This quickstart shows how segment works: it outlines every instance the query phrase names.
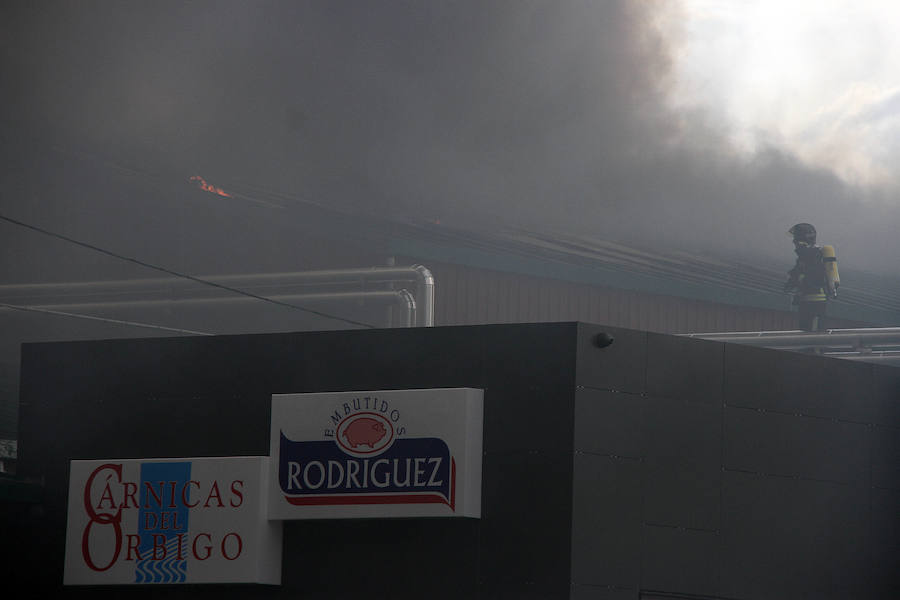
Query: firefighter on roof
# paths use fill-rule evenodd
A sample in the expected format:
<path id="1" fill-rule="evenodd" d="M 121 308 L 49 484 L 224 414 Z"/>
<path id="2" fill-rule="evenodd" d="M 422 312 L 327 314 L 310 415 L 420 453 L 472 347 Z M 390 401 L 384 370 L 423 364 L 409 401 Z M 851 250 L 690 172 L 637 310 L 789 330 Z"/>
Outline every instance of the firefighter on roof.
<path id="1" fill-rule="evenodd" d="M 785 285 L 785 291 L 793 294 L 793 304 L 797 305 L 799 310 L 799 328 L 808 331 L 824 331 L 827 301 L 836 298 L 840 283 L 834 249 L 832 246 L 816 246 L 816 229 L 809 223 L 800 223 L 793 226 L 788 232 L 792 237 L 797 259 L 794 267 L 790 270 L 788 280 Z"/>

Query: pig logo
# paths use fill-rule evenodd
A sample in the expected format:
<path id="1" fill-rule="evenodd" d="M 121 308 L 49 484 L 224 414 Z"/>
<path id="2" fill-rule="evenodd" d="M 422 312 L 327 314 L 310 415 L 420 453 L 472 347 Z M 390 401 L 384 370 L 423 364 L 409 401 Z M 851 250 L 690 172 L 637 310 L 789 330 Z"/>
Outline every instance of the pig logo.
<path id="1" fill-rule="evenodd" d="M 372 456 L 385 450 L 392 443 L 394 436 L 393 426 L 389 420 L 380 414 L 372 412 L 354 413 L 346 418 L 337 426 L 336 439 L 341 448 L 346 452 L 355 456 Z"/>
<path id="2" fill-rule="evenodd" d="M 372 448 L 385 436 L 386 430 L 383 424 L 377 420 L 370 418 L 364 417 L 355 420 L 344 429 L 343 436 L 350 446 L 354 449 L 362 445 L 367 445 Z"/>

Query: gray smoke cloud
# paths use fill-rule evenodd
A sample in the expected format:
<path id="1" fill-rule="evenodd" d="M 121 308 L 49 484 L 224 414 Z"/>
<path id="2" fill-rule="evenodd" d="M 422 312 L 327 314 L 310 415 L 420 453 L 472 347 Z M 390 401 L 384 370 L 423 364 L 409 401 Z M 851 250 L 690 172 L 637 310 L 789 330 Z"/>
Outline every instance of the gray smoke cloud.
<path id="1" fill-rule="evenodd" d="M 751 157 L 734 155 L 727 144 L 727 125 L 698 112 L 677 112 L 666 103 L 673 76 L 671 57 L 676 40 L 667 38 L 653 25 L 661 18 L 678 19 L 677 3 L 622 1 L 594 2 L 79 2 L 5 3 L 3 10 L 4 119 L 9 149 L 37 140 L 69 145 L 152 171 L 199 172 L 210 178 L 253 183 L 347 210 L 474 227 L 508 226 L 585 233 L 626 242 L 747 257 L 791 257 L 785 231 L 799 220 L 816 224 L 823 242 L 836 244 L 843 263 L 898 276 L 900 209 L 898 190 L 851 187 L 829 172 L 806 167 L 784 150 L 772 146 Z"/>

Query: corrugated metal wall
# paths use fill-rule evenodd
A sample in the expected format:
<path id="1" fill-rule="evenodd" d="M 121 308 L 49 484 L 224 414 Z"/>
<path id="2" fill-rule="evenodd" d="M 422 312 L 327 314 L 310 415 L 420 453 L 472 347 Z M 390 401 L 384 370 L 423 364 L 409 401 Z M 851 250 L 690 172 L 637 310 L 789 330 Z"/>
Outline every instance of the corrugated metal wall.
<path id="1" fill-rule="evenodd" d="M 797 328 L 796 313 L 789 312 L 789 298 L 785 296 L 785 312 L 719 304 L 697 300 L 649 294 L 642 292 L 600 287 L 442 263 L 428 263 L 428 267 L 435 277 L 435 325 L 452 325 L 560 321 L 582 321 L 662 333 L 792 330 Z M 831 318 L 828 327 L 854 327 L 860 324 Z"/>

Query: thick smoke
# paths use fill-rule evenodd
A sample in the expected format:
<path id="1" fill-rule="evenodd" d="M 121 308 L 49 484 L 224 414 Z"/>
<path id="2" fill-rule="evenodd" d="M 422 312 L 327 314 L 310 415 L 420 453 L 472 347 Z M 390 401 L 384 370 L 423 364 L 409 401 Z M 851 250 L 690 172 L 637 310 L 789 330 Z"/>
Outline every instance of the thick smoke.
<path id="1" fill-rule="evenodd" d="M 213 180 L 251 183 L 346 210 L 471 227 L 518 227 L 580 233 L 620 241 L 746 257 L 790 257 L 790 245 L 784 233 L 795 221 L 813 221 L 825 242 L 836 244 L 843 262 L 897 276 L 899 207 L 897 190 L 854 188 L 829 172 L 808 167 L 785 151 L 771 146 L 748 158 L 730 150 L 726 126 L 701 113 L 675 110 L 668 102 L 676 40 L 656 25 L 679 18 L 673 2 L 482 2 L 457 2 L 79 2 L 6 4 L 2 15 L 7 149 L 42 144 L 75 148 L 153 173 L 201 173 Z"/>

